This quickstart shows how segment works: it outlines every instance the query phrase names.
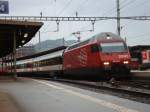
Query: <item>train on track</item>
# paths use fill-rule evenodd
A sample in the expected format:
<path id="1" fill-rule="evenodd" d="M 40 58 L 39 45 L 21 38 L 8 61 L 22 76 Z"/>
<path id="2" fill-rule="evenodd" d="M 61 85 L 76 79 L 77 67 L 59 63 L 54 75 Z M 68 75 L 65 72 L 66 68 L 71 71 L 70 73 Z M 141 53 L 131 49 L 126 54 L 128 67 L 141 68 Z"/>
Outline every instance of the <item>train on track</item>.
<path id="1" fill-rule="evenodd" d="M 59 47 L 43 52 L 33 55 L 20 58 L 17 59 L 17 71 L 19 74 L 22 73 L 31 73 L 35 75 L 38 73 L 39 74 L 48 74 L 51 76 L 82 76 L 86 77 L 88 76 L 109 77 L 129 77 L 130 75 L 130 54 L 127 46 L 125 42 L 121 37 L 110 32 L 104 32 L 99 34 L 98 34 L 89 39 L 72 45 L 67 47 L 63 46 Z"/>
<path id="2" fill-rule="evenodd" d="M 133 46 L 129 48 L 131 57 L 131 68 L 134 69 L 142 70 L 146 70 L 150 69 L 150 46 L 148 45 L 136 45 L 138 46 Z"/>

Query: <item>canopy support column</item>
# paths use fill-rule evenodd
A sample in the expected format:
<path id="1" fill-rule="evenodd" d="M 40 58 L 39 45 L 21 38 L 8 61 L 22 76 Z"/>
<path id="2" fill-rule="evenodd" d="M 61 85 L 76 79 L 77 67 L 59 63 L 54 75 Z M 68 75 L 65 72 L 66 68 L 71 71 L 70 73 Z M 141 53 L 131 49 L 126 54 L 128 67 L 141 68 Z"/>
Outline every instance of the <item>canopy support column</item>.
<path id="1" fill-rule="evenodd" d="M 13 66 L 14 72 L 13 70 L 14 74 L 14 78 L 16 79 L 17 78 L 16 67 L 16 32 L 14 31 L 13 46 Z"/>
<path id="2" fill-rule="evenodd" d="M 2 74 L 4 70 L 4 65 L 3 61 L 4 61 L 2 57 Z"/>
<path id="3" fill-rule="evenodd" d="M 10 65 L 11 63 L 11 74 L 13 71 L 13 63 L 12 62 L 13 58 L 13 54 L 11 52 L 11 57 L 10 61 L 11 59 Z"/>

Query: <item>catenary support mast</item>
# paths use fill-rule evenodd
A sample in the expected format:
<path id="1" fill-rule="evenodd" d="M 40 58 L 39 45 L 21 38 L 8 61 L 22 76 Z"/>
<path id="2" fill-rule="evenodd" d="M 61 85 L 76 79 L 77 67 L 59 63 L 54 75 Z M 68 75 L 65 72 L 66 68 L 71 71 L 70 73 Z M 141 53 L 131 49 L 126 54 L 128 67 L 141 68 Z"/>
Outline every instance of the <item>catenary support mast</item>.
<path id="1" fill-rule="evenodd" d="M 122 35 L 121 34 L 120 21 L 120 2 L 121 1 L 117 0 L 117 31 L 118 35 Z"/>

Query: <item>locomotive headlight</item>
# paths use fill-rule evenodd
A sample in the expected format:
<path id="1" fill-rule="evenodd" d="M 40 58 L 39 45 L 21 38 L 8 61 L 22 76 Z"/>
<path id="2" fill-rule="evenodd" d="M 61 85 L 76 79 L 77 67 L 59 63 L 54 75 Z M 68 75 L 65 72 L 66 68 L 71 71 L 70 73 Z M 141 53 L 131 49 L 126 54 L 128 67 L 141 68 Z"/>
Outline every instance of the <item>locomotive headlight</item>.
<path id="1" fill-rule="evenodd" d="M 124 64 L 128 64 L 130 62 L 128 61 L 123 61 Z"/>
<path id="2" fill-rule="evenodd" d="M 105 65 L 109 65 L 111 63 L 107 62 L 102 63 Z"/>

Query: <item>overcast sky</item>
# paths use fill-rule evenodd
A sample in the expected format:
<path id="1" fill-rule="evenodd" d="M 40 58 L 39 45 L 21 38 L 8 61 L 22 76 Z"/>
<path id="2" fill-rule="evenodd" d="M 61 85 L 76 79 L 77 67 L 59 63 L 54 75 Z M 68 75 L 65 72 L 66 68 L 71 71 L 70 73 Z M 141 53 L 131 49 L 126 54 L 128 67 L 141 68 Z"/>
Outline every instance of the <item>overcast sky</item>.
<path id="1" fill-rule="evenodd" d="M 43 15 L 44 16 L 75 16 L 75 12 L 77 11 L 78 12 L 78 16 L 116 16 L 116 0 L 7 0 L 9 1 L 10 11 L 9 15 L 14 16 L 39 16 L 41 11 Z M 63 36 L 66 40 L 75 39 L 77 38 L 71 35 L 71 33 L 78 31 L 84 31 L 81 35 L 81 40 L 87 39 L 88 38 L 95 34 L 102 32 L 111 32 L 116 33 L 116 20 L 106 20 L 104 21 L 97 21 L 95 24 L 95 31 L 93 32 L 89 32 L 87 31 L 92 29 L 92 27 L 91 22 L 60 22 L 60 31 L 58 32 L 52 32 L 57 29 L 56 28 L 56 22 L 45 22 L 44 26 L 41 29 L 41 39 L 42 41 L 50 39 L 54 39 L 63 38 Z M 125 36 L 127 39 L 127 43 L 130 45 L 137 45 L 150 44 L 150 21 L 145 21 L 125 20 L 121 20 L 121 27 L 122 25 L 121 35 L 124 39 Z M 150 15 L 150 0 L 120 0 L 121 12 L 121 16 L 135 16 Z M 38 35 L 29 42 L 34 44 L 38 42 Z"/>

